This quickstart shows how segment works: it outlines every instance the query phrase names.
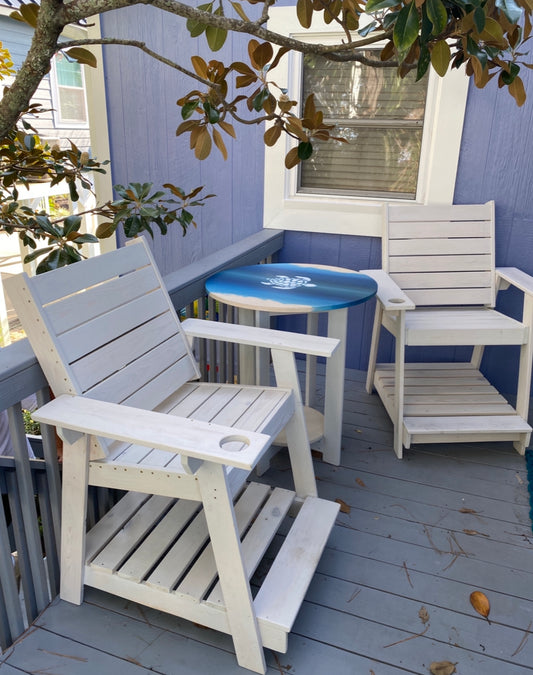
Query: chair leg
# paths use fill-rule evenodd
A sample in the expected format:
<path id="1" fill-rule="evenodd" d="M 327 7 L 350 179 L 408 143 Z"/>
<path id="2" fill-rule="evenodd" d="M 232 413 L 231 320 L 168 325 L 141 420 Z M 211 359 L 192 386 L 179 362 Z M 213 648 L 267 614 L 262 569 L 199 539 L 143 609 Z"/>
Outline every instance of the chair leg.
<path id="1" fill-rule="evenodd" d="M 206 461 L 199 469 L 197 473 L 205 514 L 218 573 L 238 662 L 240 666 L 262 674 L 266 672 L 264 654 L 247 573 L 245 569 L 232 502 L 227 483 L 224 466 Z"/>
<path id="2" fill-rule="evenodd" d="M 376 305 L 370 351 L 369 359 L 366 382 L 366 389 L 367 393 L 372 394 L 374 382 L 374 377 L 376 366 L 378 349 L 379 345 L 380 331 L 382 321 L 383 311 L 381 304 L 377 300 Z"/>
<path id="3" fill-rule="evenodd" d="M 394 417 L 393 421 L 394 425 L 394 450 L 398 458 L 402 460 L 403 454 L 403 428 L 404 406 L 405 368 L 405 312 L 399 312 L 398 319 L 398 331 L 395 337 L 395 374 Z"/>
<path id="4" fill-rule="evenodd" d="M 63 449 L 63 470 L 61 545 L 61 568 L 60 595 L 62 599 L 77 605 L 81 604 L 83 597 L 83 585 L 85 558 L 85 545 L 89 455 L 89 437 L 84 435 L 72 443 L 65 442 Z"/>
<path id="5" fill-rule="evenodd" d="M 519 415 L 528 422 L 530 397 L 533 355 L 533 299 L 529 296 L 525 294 L 523 309 L 523 321 L 528 327 L 528 343 L 521 345 L 519 364 L 519 374 L 517 390 L 517 400 L 516 409 Z M 515 441 L 513 445 L 518 452 L 523 455 L 525 451 L 530 439 L 529 435 L 524 435 L 520 441 Z"/>

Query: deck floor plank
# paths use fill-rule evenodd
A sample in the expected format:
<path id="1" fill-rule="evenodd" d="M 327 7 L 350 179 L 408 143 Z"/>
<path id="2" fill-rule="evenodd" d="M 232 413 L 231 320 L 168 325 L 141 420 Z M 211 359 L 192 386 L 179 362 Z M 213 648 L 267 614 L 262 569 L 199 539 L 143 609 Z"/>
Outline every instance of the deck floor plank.
<path id="1" fill-rule="evenodd" d="M 458 675 L 533 675 L 533 534 L 530 520 L 525 462 L 508 443 L 439 445 L 420 445 L 406 451 L 402 462 L 392 452 L 392 426 L 377 396 L 364 392 L 364 373 L 347 371 L 341 466 L 336 467 L 314 460 L 320 497 L 341 500 L 343 507 L 289 638 L 289 651 L 282 656 L 267 651 L 268 675 L 427 675 L 430 662 L 448 660 L 457 664 Z M 40 672 L 111 675 L 151 672 L 166 675 L 201 675 L 216 670 L 217 675 L 238 675 L 247 673 L 236 664 L 231 637 L 183 620 L 88 588 L 80 608 L 55 600 L 17 644 L 0 657 L 0 675 Z M 287 454 L 280 451 L 261 480 L 282 487 L 292 487 Z M 482 590 L 491 601 L 490 623 L 475 612 L 468 599 L 472 590 Z M 267 555 L 273 556 L 284 537 L 276 536 Z M 423 606 L 430 619 L 424 623 L 419 614 Z M 318 384 L 324 386 L 320 366 Z"/>

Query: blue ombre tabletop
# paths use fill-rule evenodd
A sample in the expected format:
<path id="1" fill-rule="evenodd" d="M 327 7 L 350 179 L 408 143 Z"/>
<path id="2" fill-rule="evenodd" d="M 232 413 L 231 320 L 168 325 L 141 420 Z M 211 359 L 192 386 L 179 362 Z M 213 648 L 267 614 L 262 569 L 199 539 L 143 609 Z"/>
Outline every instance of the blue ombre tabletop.
<path id="1" fill-rule="evenodd" d="M 321 312 L 343 308 L 365 302 L 376 294 L 377 288 L 376 282 L 368 276 L 348 269 L 318 265 L 291 263 L 246 266 L 222 271 L 209 278 L 206 283 L 206 290 L 213 298 L 225 303 L 248 309 L 277 313 L 296 313 Z"/>

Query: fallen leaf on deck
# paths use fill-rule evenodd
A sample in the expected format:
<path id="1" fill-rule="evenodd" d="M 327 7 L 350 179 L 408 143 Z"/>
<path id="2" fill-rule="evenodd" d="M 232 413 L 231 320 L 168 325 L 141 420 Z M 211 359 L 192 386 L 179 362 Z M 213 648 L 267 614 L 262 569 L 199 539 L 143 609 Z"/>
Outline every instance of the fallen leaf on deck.
<path id="1" fill-rule="evenodd" d="M 487 597 L 483 592 L 479 591 L 475 591 L 470 594 L 470 602 L 475 611 L 485 618 L 488 618 L 490 611 L 490 603 Z"/>
<path id="2" fill-rule="evenodd" d="M 476 513 L 478 512 L 473 509 L 462 507 L 464 508 L 459 509 L 460 514 L 461 513 L 468 514 L 478 514 Z"/>
<path id="3" fill-rule="evenodd" d="M 464 533 L 470 536 L 483 536 L 489 538 L 490 538 L 490 535 L 476 531 L 476 530 L 467 529 L 463 529 Z"/>
<path id="4" fill-rule="evenodd" d="M 341 499 L 339 498 L 334 501 L 339 504 L 340 504 L 340 512 L 345 513 L 349 514 L 351 510 L 351 507 L 345 502 Z"/>
<path id="5" fill-rule="evenodd" d="M 312 457 L 318 459 L 322 459 L 323 457 L 323 453 L 317 450 L 311 450 L 311 453 Z"/>
<path id="6" fill-rule="evenodd" d="M 427 623 L 430 619 L 429 614 L 427 610 L 423 605 L 419 610 L 418 614 L 423 624 Z"/>
<path id="7" fill-rule="evenodd" d="M 517 480 L 521 486 L 524 482 L 520 475 L 517 472 L 516 475 Z"/>
<path id="8" fill-rule="evenodd" d="M 359 486 L 364 487 L 366 487 L 366 485 L 362 479 L 358 478 L 357 477 L 355 481 Z"/>
<path id="9" fill-rule="evenodd" d="M 439 662 L 434 662 L 430 664 L 429 668 L 431 675 L 452 675 L 457 672 L 455 666 L 456 665 L 449 661 L 443 661 Z"/>

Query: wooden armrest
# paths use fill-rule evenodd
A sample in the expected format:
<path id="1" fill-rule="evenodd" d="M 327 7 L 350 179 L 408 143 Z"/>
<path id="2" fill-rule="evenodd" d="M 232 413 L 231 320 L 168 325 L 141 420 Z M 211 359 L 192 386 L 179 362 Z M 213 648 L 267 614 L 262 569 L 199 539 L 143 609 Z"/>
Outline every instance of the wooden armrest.
<path id="1" fill-rule="evenodd" d="M 316 356 L 330 357 L 340 343 L 337 339 L 278 330 L 245 326 L 239 324 L 235 324 L 197 319 L 186 319 L 181 325 L 187 336 L 214 339 L 246 345 L 303 353 Z"/>
<path id="2" fill-rule="evenodd" d="M 215 424 L 180 417 L 77 396 L 62 395 L 37 410 L 32 416 L 38 421 L 77 432 L 119 440 L 138 445 L 164 450 L 194 458 L 251 470 L 271 443 L 271 439 L 268 435 L 240 430 Z M 224 445 L 231 442 L 243 442 L 244 448 L 239 451 L 224 450 Z"/>
<path id="3" fill-rule="evenodd" d="M 382 305 L 385 311 L 411 310 L 415 309 L 416 305 L 409 297 L 392 279 L 384 270 L 361 270 L 361 272 L 373 278 L 378 283 L 378 289 L 376 295 Z"/>
<path id="4" fill-rule="evenodd" d="M 514 267 L 507 267 L 503 268 L 496 268 L 496 274 L 507 283 L 512 285 L 529 295 L 533 295 L 533 277 L 519 269 Z"/>

